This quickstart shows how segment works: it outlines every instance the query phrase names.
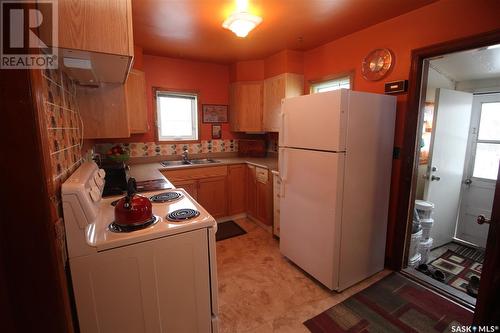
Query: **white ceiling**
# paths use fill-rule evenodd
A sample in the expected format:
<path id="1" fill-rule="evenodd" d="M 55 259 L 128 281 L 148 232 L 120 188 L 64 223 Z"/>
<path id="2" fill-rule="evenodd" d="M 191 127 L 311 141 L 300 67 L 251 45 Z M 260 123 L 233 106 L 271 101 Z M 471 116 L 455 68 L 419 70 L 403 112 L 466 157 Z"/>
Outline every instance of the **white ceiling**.
<path id="1" fill-rule="evenodd" d="M 470 80 L 487 79 L 500 77 L 500 47 L 496 47 L 498 48 L 486 49 L 487 48 L 465 51 L 451 54 L 431 60 L 430 65 L 439 72 L 455 82 L 465 81 Z"/>

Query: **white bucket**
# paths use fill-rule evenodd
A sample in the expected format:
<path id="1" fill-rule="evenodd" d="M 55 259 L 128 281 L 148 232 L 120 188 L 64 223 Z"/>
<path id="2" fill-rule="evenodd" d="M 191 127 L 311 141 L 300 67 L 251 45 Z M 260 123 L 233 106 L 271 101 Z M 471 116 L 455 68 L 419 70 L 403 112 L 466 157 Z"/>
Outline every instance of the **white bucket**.
<path id="1" fill-rule="evenodd" d="M 429 258 L 430 251 L 433 244 L 433 239 L 431 238 L 427 239 L 427 240 L 420 242 L 418 249 L 418 250 L 421 255 L 421 263 L 427 263 L 427 262 Z"/>
<path id="2" fill-rule="evenodd" d="M 420 220 L 425 219 L 429 219 L 431 216 L 432 212 L 434 208 L 434 204 L 432 202 L 421 200 L 415 200 L 415 208 L 417 211 Z"/>
<path id="3" fill-rule="evenodd" d="M 428 240 L 430 237 L 431 230 L 434 223 L 434 219 L 432 218 L 427 218 L 429 219 L 424 219 L 420 220 L 420 224 L 422 229 L 422 240 Z"/>
<path id="4" fill-rule="evenodd" d="M 421 260 L 421 254 L 419 253 L 418 252 L 415 256 L 411 257 L 410 258 L 408 262 L 408 267 L 415 268 L 420 264 Z"/>
<path id="5" fill-rule="evenodd" d="M 408 258 L 412 258 L 417 254 L 420 241 L 422 237 L 422 230 L 421 230 L 416 233 L 411 235 L 411 240 L 410 245 Z"/>

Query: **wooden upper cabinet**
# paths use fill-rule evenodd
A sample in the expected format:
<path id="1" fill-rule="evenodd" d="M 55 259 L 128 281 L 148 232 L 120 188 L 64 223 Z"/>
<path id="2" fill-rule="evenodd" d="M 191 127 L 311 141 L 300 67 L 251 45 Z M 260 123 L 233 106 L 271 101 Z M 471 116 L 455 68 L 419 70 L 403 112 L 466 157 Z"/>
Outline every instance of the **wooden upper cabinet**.
<path id="1" fill-rule="evenodd" d="M 147 115 L 147 109 L 145 81 L 145 74 L 141 71 L 133 69 L 130 72 L 125 85 L 126 93 L 126 102 L 129 115 L 130 133 L 144 133 L 149 130 Z"/>
<path id="2" fill-rule="evenodd" d="M 278 132 L 280 128 L 281 122 L 280 116 L 281 110 L 281 101 L 285 98 L 299 96 L 303 94 L 304 80 L 302 74 L 285 73 L 266 79 L 264 83 L 263 121 L 263 127 L 264 131 L 273 132 Z"/>
<path id="3" fill-rule="evenodd" d="M 238 165 L 230 165 L 228 168 L 228 215 L 234 215 L 246 212 L 246 164 L 240 164 Z"/>
<path id="4" fill-rule="evenodd" d="M 238 82 L 231 84 L 230 91 L 230 110 L 231 128 L 233 131 L 246 132 L 259 132 L 263 131 L 263 81 L 253 82 Z"/>
<path id="5" fill-rule="evenodd" d="M 125 90 L 123 84 L 102 84 L 100 88 L 77 86 L 76 94 L 78 106 L 84 127 L 83 133 L 84 139 L 109 138 L 122 138 L 130 136 L 129 115 L 126 104 Z"/>
<path id="6" fill-rule="evenodd" d="M 59 32 L 58 43 L 60 48 L 64 48 L 119 55 L 133 56 L 132 9 L 131 0 L 58 0 L 58 6 L 59 20 L 58 24 Z"/>

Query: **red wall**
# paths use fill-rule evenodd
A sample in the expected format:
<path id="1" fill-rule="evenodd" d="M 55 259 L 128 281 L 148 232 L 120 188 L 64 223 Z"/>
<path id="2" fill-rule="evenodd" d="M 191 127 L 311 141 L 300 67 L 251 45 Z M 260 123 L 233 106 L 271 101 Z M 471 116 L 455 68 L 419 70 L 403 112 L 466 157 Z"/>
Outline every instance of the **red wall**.
<path id="1" fill-rule="evenodd" d="M 129 138 L 119 139 L 120 142 L 148 142 L 155 141 L 154 122 L 153 91 L 153 87 L 160 87 L 175 91 L 189 91 L 198 93 L 199 107 L 203 104 L 229 104 L 228 92 L 229 78 L 229 67 L 225 65 L 185 60 L 163 57 L 144 55 L 141 60 L 146 79 L 146 84 L 148 115 L 148 119 L 151 129 L 148 133 L 139 135 L 133 135 Z M 211 139 L 211 124 L 200 124 L 200 139 L 205 140 Z M 229 124 L 222 124 L 222 139 L 231 139 L 235 137 L 229 130 Z M 140 58 L 136 56 L 136 61 Z"/>
<path id="2" fill-rule="evenodd" d="M 397 80 L 408 79 L 410 70 L 411 50 L 450 40 L 500 28 L 500 1 L 443 0 L 432 4 L 328 43 L 304 53 L 304 61 L 305 91 L 309 90 L 308 81 L 339 73 L 354 71 L 354 90 L 378 93 L 383 93 L 384 82 Z M 378 82 L 370 82 L 363 79 L 360 72 L 361 63 L 366 54 L 376 48 L 389 48 L 395 53 L 395 65 L 391 73 L 385 78 Z M 396 222 L 403 223 L 395 220 L 399 193 L 398 189 L 400 172 L 400 161 L 394 161 L 391 190 L 391 202 L 389 224 L 389 233 L 393 228 Z M 398 96 L 395 145 L 400 147 L 403 143 L 405 116 L 407 112 L 407 94 Z"/>

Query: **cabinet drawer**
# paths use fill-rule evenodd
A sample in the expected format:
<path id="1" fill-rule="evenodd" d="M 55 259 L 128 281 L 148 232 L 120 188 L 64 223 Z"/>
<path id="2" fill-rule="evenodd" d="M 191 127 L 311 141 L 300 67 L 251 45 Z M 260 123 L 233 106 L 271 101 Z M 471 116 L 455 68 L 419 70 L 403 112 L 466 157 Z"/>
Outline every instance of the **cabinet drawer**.
<path id="1" fill-rule="evenodd" d="M 175 170 L 161 170 L 162 174 L 166 176 L 169 181 L 173 182 L 181 180 L 200 179 L 211 177 L 226 176 L 227 174 L 227 166 L 216 166 L 214 167 L 192 168 L 179 169 Z"/>
<path id="2" fill-rule="evenodd" d="M 269 175 L 268 174 L 268 170 L 264 168 L 256 167 L 256 177 L 257 181 L 262 183 L 267 184 L 268 182 Z"/>

